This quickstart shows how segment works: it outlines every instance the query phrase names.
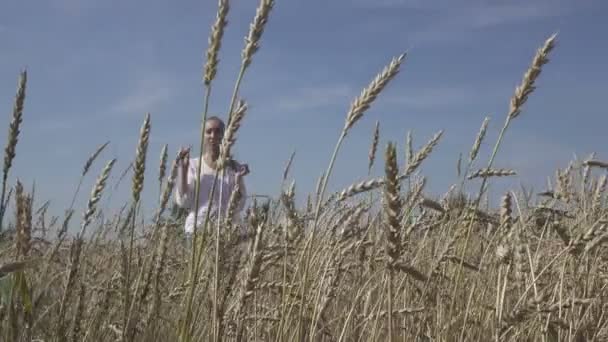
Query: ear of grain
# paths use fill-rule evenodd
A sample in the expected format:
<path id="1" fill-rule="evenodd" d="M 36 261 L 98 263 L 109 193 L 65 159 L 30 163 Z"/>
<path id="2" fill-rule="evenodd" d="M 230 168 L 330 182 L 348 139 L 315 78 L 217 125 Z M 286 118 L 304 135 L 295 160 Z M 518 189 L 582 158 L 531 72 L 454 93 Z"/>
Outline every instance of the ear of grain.
<path id="1" fill-rule="evenodd" d="M 587 166 L 591 167 L 604 168 L 608 169 L 608 162 L 599 161 L 599 160 L 592 159 L 584 162 L 584 165 Z"/>
<path id="2" fill-rule="evenodd" d="M 238 183 L 237 183 L 234 188 L 229 199 L 227 210 L 227 214 L 225 218 L 225 224 L 228 228 L 232 225 L 238 203 L 242 200 L 242 195 L 240 187 Z"/>
<path id="3" fill-rule="evenodd" d="M 386 253 L 388 257 L 388 261 L 389 265 L 394 265 L 399 257 L 400 253 L 400 242 L 401 244 L 400 233 L 401 213 L 403 205 L 400 195 L 400 184 L 398 178 L 398 169 L 396 157 L 396 147 L 390 142 L 386 148 L 385 157 L 385 164 L 384 203 L 383 202 L 384 218 L 384 225 L 386 236 Z"/>
<path id="4" fill-rule="evenodd" d="M 529 96 L 536 88 L 535 83 L 538 77 L 540 76 L 543 66 L 549 62 L 548 54 L 554 49 L 555 45 L 556 33 L 547 39 L 542 47 L 537 52 L 533 60 L 531 65 L 525 74 L 520 85 L 516 88 L 515 93 L 511 99 L 508 117 L 512 119 L 516 118 L 521 112 L 522 107 L 526 102 Z"/>
<path id="5" fill-rule="evenodd" d="M 372 143 L 370 147 L 370 150 L 368 154 L 368 174 L 370 174 L 374 163 L 375 159 L 376 152 L 379 140 L 379 134 L 380 126 L 379 121 L 376 121 L 375 129 L 374 130 L 372 139 Z"/>
<path id="6" fill-rule="evenodd" d="M 353 184 L 343 190 L 338 194 L 337 199 L 339 202 L 347 199 L 348 198 L 364 192 L 370 191 L 374 189 L 378 188 L 384 184 L 384 179 L 378 178 L 373 179 Z"/>
<path id="7" fill-rule="evenodd" d="M 274 0 L 260 0 L 253 23 L 251 23 L 249 32 L 245 39 L 245 46 L 242 53 L 243 64 L 246 68 L 251 64 L 252 56 L 258 51 L 261 38 L 270 15 L 271 10 L 274 6 Z"/>
<path id="8" fill-rule="evenodd" d="M 16 260 L 21 260 L 27 256 L 31 246 L 31 234 L 32 230 L 31 219 L 31 203 L 27 194 L 25 193 L 21 183 L 18 179 L 15 188 L 15 199 L 16 209 L 15 213 L 16 229 L 15 247 L 16 253 Z"/>
<path id="9" fill-rule="evenodd" d="M 501 227 L 506 230 L 509 230 L 511 226 L 512 222 L 512 217 L 511 219 L 512 211 L 512 204 L 511 195 L 508 191 L 503 197 L 502 199 L 502 203 L 500 213 L 500 221 Z"/>
<path id="10" fill-rule="evenodd" d="M 375 78 L 368 87 L 364 89 L 359 97 L 354 100 L 347 115 L 345 125 L 335 147 L 322 183 L 320 194 L 318 198 L 312 230 L 314 236 L 317 226 L 318 220 L 323 202 L 325 191 L 327 187 L 329 177 L 333 169 L 335 161 L 341 146 L 349 131 L 353 126 L 362 116 L 379 94 L 386 86 L 390 80 L 398 74 L 400 66 L 406 54 L 402 54 L 396 58 L 394 58 L 389 65 L 385 67 L 383 71 L 379 74 Z"/>
<path id="11" fill-rule="evenodd" d="M 407 177 L 411 175 L 430 154 L 438 143 L 443 134 L 443 129 L 433 136 L 429 142 L 424 146 L 421 149 L 418 153 L 412 157 L 411 163 L 408 163 L 404 176 Z"/>
<path id="12" fill-rule="evenodd" d="M 515 93 L 511 98 L 509 112 L 495 144 L 488 162 L 487 169 L 492 168 L 495 159 L 499 148 L 503 140 L 504 135 L 512 120 L 519 116 L 522 108 L 529 96 L 535 89 L 535 83 L 541 72 L 542 67 L 549 61 L 548 54 L 554 49 L 556 35 L 553 35 L 546 40 L 544 45 L 538 50 L 532 62 L 532 64 L 526 72 L 520 85 L 516 88 Z M 486 189 L 487 182 L 487 178 L 483 178 L 476 201 L 476 205 L 479 204 Z"/>
<path id="13" fill-rule="evenodd" d="M 393 275 L 394 269 L 398 262 L 398 259 L 401 253 L 401 243 L 400 230 L 402 203 L 400 195 L 400 185 L 398 177 L 398 168 L 396 156 L 396 148 L 391 142 L 387 146 L 385 154 L 385 177 L 383 210 L 384 214 L 385 250 L 387 258 L 386 266 L 388 278 L 387 308 L 388 314 L 387 321 L 389 341 L 393 341 Z"/>
<path id="14" fill-rule="evenodd" d="M 212 27 L 211 34 L 209 41 L 209 46 L 207 50 L 207 59 L 204 70 L 204 75 L 203 77 L 205 85 L 209 86 L 217 73 L 218 57 L 221 46 L 221 43 L 225 28 L 227 24 L 227 18 L 230 6 L 228 0 L 218 0 L 218 10 L 215 23 Z"/>
<path id="15" fill-rule="evenodd" d="M 178 161 L 179 161 L 180 157 L 179 152 L 172 162 L 170 173 L 160 198 L 160 203 L 158 211 L 155 216 L 155 220 L 156 224 L 158 224 L 167 206 L 170 197 L 174 187 L 177 176 L 177 173 L 179 165 Z"/>
<path id="16" fill-rule="evenodd" d="M 20 132 L 20 128 L 23 118 L 23 111 L 26 92 L 27 76 L 27 71 L 25 70 L 21 72 L 19 79 L 18 87 L 13 109 L 12 119 L 9 126 L 8 139 L 5 149 L 3 173 L 5 180 L 12 165 L 12 162 L 16 155 L 16 145 L 17 145 Z"/>
<path id="17" fill-rule="evenodd" d="M 476 171 L 468 176 L 466 178 L 470 180 L 476 178 L 501 177 L 511 176 L 517 174 L 514 170 L 506 169 L 491 169 L 485 168 Z"/>
<path id="18" fill-rule="evenodd" d="M 602 201 L 602 197 L 605 193 L 608 182 L 608 176 L 605 174 L 601 176 L 600 180 L 599 180 L 594 193 L 592 203 L 592 207 L 596 210 L 600 208 Z"/>
<path id="19" fill-rule="evenodd" d="M 352 103 L 347 114 L 345 125 L 343 129 L 343 134 L 345 135 L 370 107 L 373 102 L 390 81 L 399 73 L 399 69 L 402 62 L 406 55 L 407 54 L 402 54 L 391 61 L 389 65 L 384 68 L 382 72 L 375 77 L 372 81 Z"/>
<path id="20" fill-rule="evenodd" d="M 159 182 L 159 186 L 162 187 L 162 185 L 166 172 L 166 164 L 168 156 L 168 146 L 169 145 L 165 144 L 162 149 L 161 152 L 159 168 L 159 179 L 158 177 Z"/>
<path id="21" fill-rule="evenodd" d="M 98 147 L 89 157 L 84 164 L 81 176 L 85 176 L 88 172 L 93 163 L 110 142 L 111 141 L 108 141 Z"/>
<path id="22" fill-rule="evenodd" d="M 486 117 L 482 123 L 482 124 L 479 131 L 472 148 L 469 155 L 469 163 L 472 163 L 476 158 L 484 138 L 485 138 L 487 129 L 489 122 L 489 117 Z"/>
<path id="23" fill-rule="evenodd" d="M 106 165 L 102 171 L 95 184 L 92 190 L 91 195 L 87 204 L 87 208 L 83 216 L 83 221 L 79 235 L 81 239 L 84 235 L 87 227 L 90 223 L 93 216 L 97 208 L 97 205 L 105 188 L 107 180 L 114 165 L 117 159 L 111 159 Z"/>
<path id="24" fill-rule="evenodd" d="M 134 173 L 132 179 L 132 195 L 133 203 L 136 204 L 139 202 L 142 190 L 143 190 L 144 182 L 145 164 L 147 151 L 150 132 L 150 115 L 148 112 L 145 117 L 144 122 L 140 130 L 140 135 L 136 151 L 136 156 L 134 164 Z"/>
<path id="25" fill-rule="evenodd" d="M 247 271 L 247 275 L 245 279 L 235 308 L 234 317 L 238 318 L 241 317 L 243 308 L 245 305 L 247 300 L 253 295 L 256 285 L 259 281 L 263 257 L 263 245 L 264 221 L 257 221 L 255 227 L 255 237 L 251 253 L 250 262 Z M 242 324 L 237 333 L 240 335 L 242 327 Z"/>
<path id="26" fill-rule="evenodd" d="M 414 156 L 413 148 L 413 144 L 412 131 L 408 130 L 406 138 L 406 165 L 410 165 L 412 161 Z"/>
<path id="27" fill-rule="evenodd" d="M 239 101 L 239 102 L 237 107 L 231 116 L 231 119 L 225 132 L 220 146 L 220 150 L 219 163 L 218 167 L 222 169 L 228 164 L 226 164 L 231 158 L 231 147 L 235 144 L 236 140 L 236 134 L 239 129 L 247 111 L 247 105 L 243 100 Z"/>
<path id="28" fill-rule="evenodd" d="M 17 92 L 15 99 L 11 121 L 9 127 L 7 144 L 5 150 L 3 169 L 3 174 L 2 193 L 0 197 L 0 233 L 3 229 L 3 220 L 6 208 L 5 205 L 5 195 L 9 171 L 12 165 L 12 162 L 16 155 L 16 148 L 20 131 L 20 126 L 23 119 L 23 111 L 26 92 L 27 76 L 27 71 L 23 70 L 20 74 Z"/>
<path id="29" fill-rule="evenodd" d="M 282 181 L 285 182 L 291 169 L 292 164 L 296 153 L 295 149 L 291 154 L 289 160 L 288 158 L 288 162 L 286 164 L 283 172 Z"/>

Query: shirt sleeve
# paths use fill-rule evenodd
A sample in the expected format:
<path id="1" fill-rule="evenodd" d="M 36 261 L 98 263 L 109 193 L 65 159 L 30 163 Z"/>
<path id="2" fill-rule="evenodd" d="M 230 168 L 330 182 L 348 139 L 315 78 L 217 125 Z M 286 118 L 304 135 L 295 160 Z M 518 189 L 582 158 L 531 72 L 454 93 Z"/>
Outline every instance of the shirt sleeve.
<path id="1" fill-rule="evenodd" d="M 190 158 L 189 165 L 187 172 L 186 183 L 186 190 L 184 193 L 182 190 L 183 169 L 180 164 L 177 173 L 177 179 L 175 185 L 175 200 L 176 204 L 182 208 L 186 208 L 190 209 L 193 205 L 194 189 L 195 161 Z"/>

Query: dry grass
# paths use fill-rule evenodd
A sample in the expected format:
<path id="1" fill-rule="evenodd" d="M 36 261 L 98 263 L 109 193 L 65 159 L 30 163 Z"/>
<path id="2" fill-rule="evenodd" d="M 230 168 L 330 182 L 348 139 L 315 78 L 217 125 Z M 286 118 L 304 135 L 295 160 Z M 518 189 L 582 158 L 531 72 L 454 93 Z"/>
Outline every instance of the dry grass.
<path id="1" fill-rule="evenodd" d="M 323 173 L 315 190 L 299 193 L 288 177 L 295 153 L 289 158 L 282 180 L 283 187 L 277 199 L 249 203 L 243 220 L 232 221 L 231 217 L 205 218 L 203 234 L 198 232 L 191 249 L 185 243 L 182 235 L 183 215 L 166 213 L 175 180 L 178 155 L 172 163 L 167 176 L 167 144 L 162 147 L 159 172 L 160 196 L 156 213 L 148 226 L 136 221 L 139 198 L 143 196 L 144 172 L 151 125 L 150 115 L 145 116 L 133 163 L 132 200 L 127 211 L 108 218 L 96 210 L 115 160 L 109 161 L 101 171 L 82 218 L 80 234 L 69 240 L 64 230 L 75 217 L 71 206 L 63 218 L 45 216 L 45 205 L 34 209 L 34 193 L 26 193 L 21 180 L 2 189 L 2 209 L 14 190 L 15 211 L 0 234 L 0 339 L 4 341 L 455 341 L 604 341 L 608 339 L 608 319 L 604 300 L 608 294 L 606 175 L 607 163 L 594 159 L 576 160 L 557 173 L 550 188 L 535 197 L 525 192 L 507 192 L 496 210 L 480 208 L 479 201 L 492 177 L 513 175 L 516 171 L 492 167 L 511 120 L 520 116 L 556 43 L 553 35 L 540 48 L 512 98 L 505 121 L 487 165 L 470 174 L 490 120 L 486 117 L 474 142 L 459 186 L 453 186 L 437 201 L 426 193 L 426 179 L 415 173 L 440 142 L 441 130 L 416 152 L 412 147 L 412 133 L 407 134 L 405 153 L 399 154 L 393 142 L 385 148 L 384 177 L 360 181 L 337 193 L 324 196 L 340 146 L 349 131 L 398 72 L 405 55 L 394 58 L 353 101 L 327 170 Z M 229 108 L 228 133 L 222 144 L 222 159 L 228 160 L 247 107 L 238 99 L 240 84 L 259 47 L 274 1 L 261 0 L 244 44 L 241 66 Z M 217 20 L 212 28 L 204 76 L 206 90 L 202 120 L 206 118 L 212 83 L 218 72 L 220 43 L 228 22 L 229 1 L 219 0 Z M 26 72 L 21 75 L 5 155 L 4 179 L 8 182 L 23 113 Z M 371 174 L 378 144 L 379 126 L 376 122 L 366 173 Z M 104 147 L 105 143 L 87 161 L 76 190 Z M 464 189 L 478 178 L 483 178 L 479 193 L 470 194 Z M 300 209 L 295 205 L 297 196 L 307 196 L 308 203 Z M 59 231 L 56 240 L 47 240 L 47 230 Z M 239 198 L 238 190 L 231 196 L 229 212 Z M 405 155 L 401 171 L 398 156 Z"/>

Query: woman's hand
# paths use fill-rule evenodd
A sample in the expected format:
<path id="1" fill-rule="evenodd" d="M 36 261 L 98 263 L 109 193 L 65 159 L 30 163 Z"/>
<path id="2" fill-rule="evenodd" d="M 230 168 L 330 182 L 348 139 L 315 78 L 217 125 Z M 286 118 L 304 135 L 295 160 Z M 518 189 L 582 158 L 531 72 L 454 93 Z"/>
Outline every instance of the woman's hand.
<path id="1" fill-rule="evenodd" d="M 181 189 L 185 194 L 187 187 L 187 178 L 190 159 L 190 147 L 183 147 L 179 150 L 178 154 L 179 162 L 181 169 Z"/>
<path id="2" fill-rule="evenodd" d="M 237 170 L 237 174 L 241 177 L 243 177 L 249 174 L 250 172 L 248 164 L 239 164 Z"/>
<path id="3" fill-rule="evenodd" d="M 181 147 L 178 153 L 178 158 L 182 165 L 184 165 L 188 166 L 189 161 L 190 147 Z"/>
<path id="4" fill-rule="evenodd" d="M 235 165 L 234 166 L 235 168 L 235 172 L 237 180 L 241 180 L 244 176 L 248 175 L 250 172 L 248 164 L 241 164 L 235 161 Z"/>

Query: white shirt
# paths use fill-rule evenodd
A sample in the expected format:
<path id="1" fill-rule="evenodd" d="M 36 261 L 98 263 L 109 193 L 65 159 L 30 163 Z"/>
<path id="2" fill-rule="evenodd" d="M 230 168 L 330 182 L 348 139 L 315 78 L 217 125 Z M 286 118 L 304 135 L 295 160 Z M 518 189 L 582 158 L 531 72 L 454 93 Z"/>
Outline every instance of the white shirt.
<path id="1" fill-rule="evenodd" d="M 194 229 L 194 216 L 195 194 L 196 170 L 198 166 L 198 158 L 190 158 L 187 173 L 186 193 L 182 193 L 182 166 L 178 167 L 177 177 L 175 189 L 175 202 L 179 206 L 190 210 L 185 222 L 185 228 L 186 233 L 193 233 Z M 222 217 L 225 217 L 230 197 L 236 185 L 236 173 L 230 168 L 226 168 L 223 179 L 220 171 L 218 174 L 218 182 L 216 186 L 210 216 L 212 219 L 217 213 L 218 205 L 221 192 L 221 203 Z M 200 180 L 199 205 L 198 211 L 197 226 L 199 228 L 203 226 L 209 204 L 209 197 L 215 177 L 216 171 L 209 166 L 203 158 L 202 169 Z M 247 194 L 244 182 L 241 181 L 240 187 L 241 199 L 236 206 L 235 215 L 233 219 L 237 219 L 245 204 Z"/>

